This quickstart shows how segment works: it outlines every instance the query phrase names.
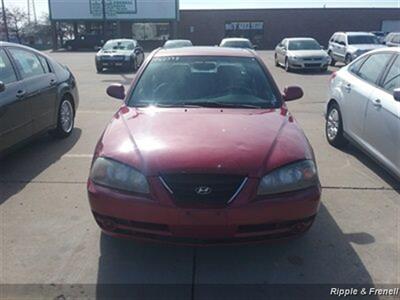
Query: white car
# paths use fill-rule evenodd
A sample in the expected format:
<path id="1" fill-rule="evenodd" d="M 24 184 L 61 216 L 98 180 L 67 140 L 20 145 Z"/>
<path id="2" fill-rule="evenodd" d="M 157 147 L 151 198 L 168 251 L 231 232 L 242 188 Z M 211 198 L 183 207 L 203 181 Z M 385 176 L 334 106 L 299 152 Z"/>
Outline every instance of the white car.
<path id="1" fill-rule="evenodd" d="M 358 146 L 393 174 L 400 179 L 400 48 L 386 48 L 368 52 L 337 72 L 332 75 L 329 92 L 329 99 L 326 106 L 326 136 L 329 143 L 334 146 L 342 148 L 349 140 Z"/>

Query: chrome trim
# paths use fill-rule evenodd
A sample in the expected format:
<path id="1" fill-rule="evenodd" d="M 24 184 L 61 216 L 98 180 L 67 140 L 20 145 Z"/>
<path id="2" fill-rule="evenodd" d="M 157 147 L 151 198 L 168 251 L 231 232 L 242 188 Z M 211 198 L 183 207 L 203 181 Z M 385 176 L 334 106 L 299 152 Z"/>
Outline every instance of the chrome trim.
<path id="1" fill-rule="evenodd" d="M 246 177 L 241 184 L 235 193 L 229 200 L 227 203 L 227 204 L 231 203 L 242 190 L 245 184 L 247 183 L 248 179 L 247 177 Z"/>
<path id="2" fill-rule="evenodd" d="M 164 187 L 171 193 L 169 194 L 174 194 L 172 190 L 161 176 L 159 176 L 159 178 Z"/>

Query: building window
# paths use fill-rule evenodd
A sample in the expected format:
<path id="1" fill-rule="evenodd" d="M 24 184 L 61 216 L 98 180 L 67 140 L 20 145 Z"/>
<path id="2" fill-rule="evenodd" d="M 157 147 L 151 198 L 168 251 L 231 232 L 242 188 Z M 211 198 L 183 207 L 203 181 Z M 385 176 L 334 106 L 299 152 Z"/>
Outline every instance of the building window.
<path id="1" fill-rule="evenodd" d="M 259 45 L 263 43 L 264 27 L 264 21 L 253 21 L 249 22 L 243 21 L 230 21 L 225 23 L 225 37 L 240 37 L 247 38 L 251 40 L 253 44 Z"/>
<path id="2" fill-rule="evenodd" d="M 168 40 L 169 38 L 169 23 L 134 23 L 136 24 L 132 24 L 132 30 L 133 38 L 140 41 L 149 40 Z"/>

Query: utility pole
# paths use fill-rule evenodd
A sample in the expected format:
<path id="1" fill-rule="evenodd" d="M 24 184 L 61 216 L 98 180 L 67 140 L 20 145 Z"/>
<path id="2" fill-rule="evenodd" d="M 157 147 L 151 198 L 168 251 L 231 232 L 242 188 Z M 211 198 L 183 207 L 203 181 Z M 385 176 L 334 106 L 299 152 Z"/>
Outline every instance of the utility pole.
<path id="1" fill-rule="evenodd" d="M 30 2 L 30 0 L 27 0 L 27 8 L 28 20 L 28 24 L 30 24 L 31 18 Z"/>
<path id="2" fill-rule="evenodd" d="M 32 0 L 32 6 L 33 10 L 34 20 L 35 25 L 37 25 L 37 17 L 35 4 L 35 0 Z"/>
<path id="3" fill-rule="evenodd" d="M 4 2 L 4 0 L 1 0 L 2 8 L 2 13 L 4 28 L 6 36 L 6 39 L 9 43 L 9 35 L 7 21 L 6 12 Z"/>

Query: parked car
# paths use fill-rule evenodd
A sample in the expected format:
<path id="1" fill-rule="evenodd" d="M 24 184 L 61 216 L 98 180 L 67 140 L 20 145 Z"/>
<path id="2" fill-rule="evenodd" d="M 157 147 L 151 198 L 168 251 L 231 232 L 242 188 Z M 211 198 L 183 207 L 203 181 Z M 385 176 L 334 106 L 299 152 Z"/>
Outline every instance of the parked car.
<path id="1" fill-rule="evenodd" d="M 102 72 L 104 68 L 122 68 L 128 70 L 136 71 L 144 61 L 144 53 L 143 49 L 136 40 L 128 39 L 116 39 L 112 40 L 109 40 L 99 51 L 96 55 L 95 60 L 97 72 Z"/>
<path id="2" fill-rule="evenodd" d="M 275 51 L 274 58 L 276 66 L 283 66 L 288 72 L 294 69 L 318 69 L 324 71 L 326 71 L 330 63 L 330 57 L 319 43 L 314 38 L 285 38 L 276 46 Z"/>
<path id="3" fill-rule="evenodd" d="M 159 49 L 153 52 L 140 69 L 127 94 L 122 84 L 114 84 L 107 89 L 108 95 L 125 101 L 103 133 L 96 147 L 87 187 L 91 208 L 98 224 L 108 235 L 191 244 L 213 244 L 257 241 L 295 236 L 308 230 L 317 214 L 321 190 L 313 150 L 299 125 L 288 111 L 285 103 L 303 96 L 302 88 L 295 86 L 288 87 L 281 93 L 260 57 L 252 51 L 214 47 L 189 47 L 176 49 Z"/>
<path id="4" fill-rule="evenodd" d="M 380 43 L 383 44 L 385 43 L 385 37 L 387 36 L 388 32 L 380 31 L 372 31 L 371 33 L 375 35 Z"/>
<path id="5" fill-rule="evenodd" d="M 61 65 L 47 55 L 30 48 L 12 43 L 0 42 L 0 154 L 13 147 L 37 135 L 49 131 L 58 137 L 68 137 L 73 130 L 75 113 L 79 102 L 78 92 L 74 76 L 67 68 Z"/>
<path id="6" fill-rule="evenodd" d="M 240 48 L 251 49 L 255 49 L 258 48 L 254 45 L 252 43 L 249 39 L 243 38 L 224 38 L 221 42 L 219 46 L 220 47 Z"/>
<path id="7" fill-rule="evenodd" d="M 393 33 L 389 33 L 385 39 L 385 42 L 386 46 L 391 47 L 400 47 L 400 32 L 391 32 Z"/>
<path id="8" fill-rule="evenodd" d="M 378 39 L 374 34 L 365 32 L 338 32 L 333 35 L 329 41 L 328 53 L 331 57 L 331 65 L 334 66 L 338 62 L 343 62 L 346 64 L 350 63 L 354 59 L 367 52 L 375 49 L 384 47 L 384 45 L 380 44 Z"/>
<path id="9" fill-rule="evenodd" d="M 193 46 L 192 42 L 189 40 L 168 40 L 164 43 L 163 48 L 167 49 L 174 48 L 190 47 Z"/>
<path id="10" fill-rule="evenodd" d="M 350 141 L 366 152 L 400 179 L 400 78 L 400 48 L 386 48 L 380 50 L 376 50 L 364 55 L 336 73 L 331 79 L 329 100 L 326 107 L 326 134 L 328 142 L 333 146 L 342 147 Z"/>
<path id="11" fill-rule="evenodd" d="M 73 39 L 65 41 L 64 46 L 65 49 L 69 51 L 74 51 L 82 49 L 98 50 L 99 49 L 104 45 L 105 40 L 103 36 L 102 35 L 92 34 L 82 34 Z"/>

